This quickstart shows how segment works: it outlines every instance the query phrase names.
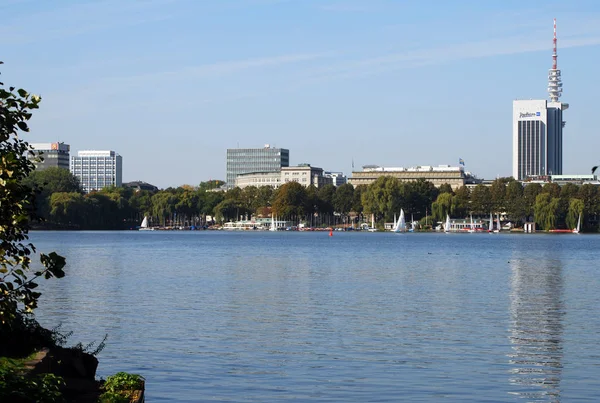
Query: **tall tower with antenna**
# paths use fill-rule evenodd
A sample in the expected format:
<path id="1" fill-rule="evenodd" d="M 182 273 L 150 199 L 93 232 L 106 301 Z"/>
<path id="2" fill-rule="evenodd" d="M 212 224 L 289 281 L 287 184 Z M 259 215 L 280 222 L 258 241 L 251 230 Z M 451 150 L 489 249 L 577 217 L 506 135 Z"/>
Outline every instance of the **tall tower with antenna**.
<path id="1" fill-rule="evenodd" d="M 554 19 L 552 66 L 548 74 L 548 88 L 549 100 L 513 100 L 513 177 L 518 180 L 522 180 L 533 177 L 556 175 L 562 175 L 563 155 L 563 128 L 566 124 L 563 120 L 563 111 L 567 109 L 570 105 L 558 101 L 562 94 L 561 70 L 557 67 L 557 46 L 556 19 Z"/>
<path id="2" fill-rule="evenodd" d="M 558 102 L 559 98 L 562 94 L 561 70 L 557 68 L 557 44 L 556 23 L 556 19 L 554 19 L 553 51 L 552 58 L 552 67 L 549 71 L 548 78 L 548 92 L 551 102 Z"/>

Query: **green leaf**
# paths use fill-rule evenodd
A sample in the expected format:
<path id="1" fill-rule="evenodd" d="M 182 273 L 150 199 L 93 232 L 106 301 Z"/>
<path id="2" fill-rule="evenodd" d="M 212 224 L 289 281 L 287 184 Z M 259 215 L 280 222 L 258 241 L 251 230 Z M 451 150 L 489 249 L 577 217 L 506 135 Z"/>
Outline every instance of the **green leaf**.
<path id="1" fill-rule="evenodd" d="M 26 122 L 20 121 L 18 123 L 17 121 L 17 126 L 23 131 L 28 132 L 29 130 L 28 126 L 27 126 Z"/>

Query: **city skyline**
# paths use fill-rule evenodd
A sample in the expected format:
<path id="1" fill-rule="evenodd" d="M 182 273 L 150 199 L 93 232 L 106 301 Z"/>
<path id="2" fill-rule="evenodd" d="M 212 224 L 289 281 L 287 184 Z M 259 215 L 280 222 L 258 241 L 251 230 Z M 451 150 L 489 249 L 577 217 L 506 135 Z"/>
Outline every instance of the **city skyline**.
<path id="1" fill-rule="evenodd" d="M 450 4 L 386 1 L 339 1 L 227 0 L 217 3 L 157 0 L 145 2 L 55 2 L 47 4 L 23 0 L 0 3 L 0 11 L 8 18 L 2 29 L 2 81 L 41 95 L 43 100 L 31 123 L 30 142 L 65 141 L 73 149 L 114 149 L 124 156 L 123 181 L 142 180 L 163 188 L 225 178 L 225 149 L 254 148 L 266 143 L 290 149 L 290 165 L 306 163 L 351 176 L 353 162 L 357 171 L 362 165 L 401 166 L 455 164 L 463 158 L 466 169 L 485 179 L 512 175 L 512 102 L 516 99 L 547 99 L 547 74 L 552 62 L 552 19 L 558 19 L 560 63 L 566 88 L 563 96 L 570 104 L 563 140 L 563 173 L 583 174 L 599 162 L 595 151 L 600 145 L 594 124 L 595 90 L 590 84 L 600 53 L 600 6 L 593 1 L 562 2 L 503 2 L 499 4 L 459 1 Z"/>

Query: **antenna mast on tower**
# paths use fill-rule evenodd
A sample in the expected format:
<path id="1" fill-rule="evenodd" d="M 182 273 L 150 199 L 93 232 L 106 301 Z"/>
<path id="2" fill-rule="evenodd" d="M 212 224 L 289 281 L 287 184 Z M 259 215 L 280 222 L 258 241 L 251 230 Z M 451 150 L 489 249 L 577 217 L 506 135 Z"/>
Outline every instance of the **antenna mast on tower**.
<path id="1" fill-rule="evenodd" d="M 559 98 L 562 94 L 561 70 L 557 68 L 557 46 L 556 23 L 556 19 L 554 19 L 553 51 L 552 60 L 553 60 L 552 67 L 549 71 L 548 80 L 549 78 L 548 86 L 548 90 L 550 101 L 554 102 L 558 102 Z"/>

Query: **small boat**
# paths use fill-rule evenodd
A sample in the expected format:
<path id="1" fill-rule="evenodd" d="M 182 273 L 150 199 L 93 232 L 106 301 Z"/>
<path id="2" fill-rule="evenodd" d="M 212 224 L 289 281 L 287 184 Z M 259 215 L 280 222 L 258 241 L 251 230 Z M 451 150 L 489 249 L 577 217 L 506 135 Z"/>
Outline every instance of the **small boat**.
<path id="1" fill-rule="evenodd" d="M 272 214 L 271 220 L 271 224 L 269 230 L 270 231 L 277 231 L 277 227 L 275 221 L 274 215 Z"/>
<path id="2" fill-rule="evenodd" d="M 155 228 L 149 227 L 148 217 L 146 216 L 145 216 L 140 226 L 139 230 L 142 231 L 153 231 L 154 229 Z"/>
<path id="3" fill-rule="evenodd" d="M 497 224 L 496 225 L 496 229 L 492 232 L 496 233 L 499 233 L 501 230 L 501 223 L 500 219 L 499 214 L 496 215 L 496 220 Z"/>
<path id="4" fill-rule="evenodd" d="M 405 217 L 403 209 L 401 209 L 400 216 L 395 224 L 393 230 L 392 228 L 392 232 L 398 233 L 401 232 L 406 232 L 406 226 Z"/>
<path id="5" fill-rule="evenodd" d="M 472 233 L 476 232 L 475 231 L 473 220 L 472 213 L 470 216 L 470 226 L 467 232 Z"/>
<path id="6" fill-rule="evenodd" d="M 492 213 L 490 213 L 488 229 L 488 233 L 493 233 L 493 218 Z"/>
<path id="7" fill-rule="evenodd" d="M 576 228 L 571 232 L 578 234 L 580 233 L 581 218 L 581 214 L 580 212 L 578 219 L 577 225 Z"/>
<path id="8" fill-rule="evenodd" d="M 444 232 L 447 233 L 450 231 L 451 223 L 449 214 L 447 214 L 446 222 L 445 223 L 444 228 Z"/>

